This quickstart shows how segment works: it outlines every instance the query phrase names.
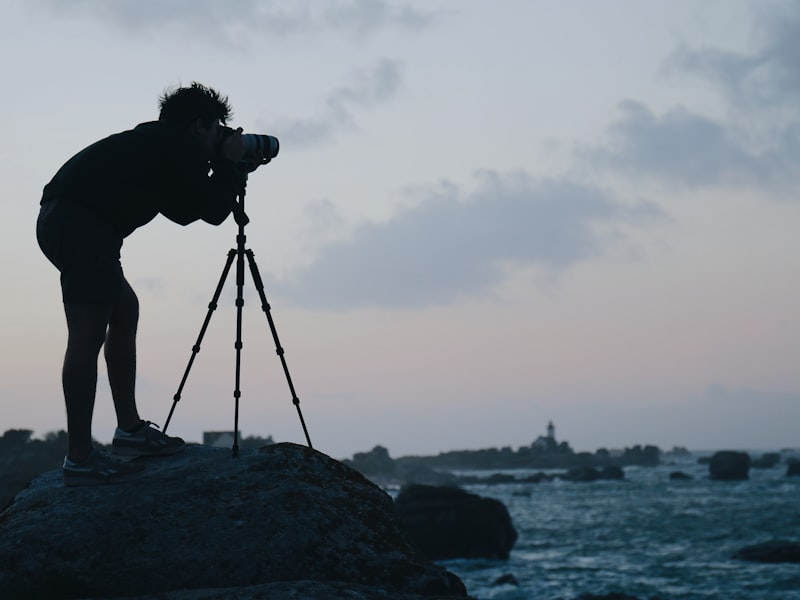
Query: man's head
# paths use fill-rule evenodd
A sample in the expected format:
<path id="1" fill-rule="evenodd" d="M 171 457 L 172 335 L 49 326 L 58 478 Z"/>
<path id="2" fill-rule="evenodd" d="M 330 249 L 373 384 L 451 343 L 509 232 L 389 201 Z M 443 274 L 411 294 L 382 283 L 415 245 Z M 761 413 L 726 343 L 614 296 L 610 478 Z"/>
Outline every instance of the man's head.
<path id="1" fill-rule="evenodd" d="M 198 119 L 202 119 L 208 123 L 212 121 L 218 121 L 224 124 L 232 117 L 232 111 L 227 97 L 222 95 L 217 91 L 194 81 L 189 87 L 172 88 L 164 93 L 159 100 L 160 111 L 159 120 L 172 122 L 184 127 L 191 125 Z"/>
<path id="2" fill-rule="evenodd" d="M 170 89 L 163 94 L 159 100 L 160 111 L 159 120 L 173 123 L 184 129 L 192 138 L 196 139 L 206 157 L 212 158 L 219 142 L 221 135 L 220 124 L 225 124 L 232 115 L 232 111 L 228 99 L 217 91 L 194 81 L 190 86 Z"/>

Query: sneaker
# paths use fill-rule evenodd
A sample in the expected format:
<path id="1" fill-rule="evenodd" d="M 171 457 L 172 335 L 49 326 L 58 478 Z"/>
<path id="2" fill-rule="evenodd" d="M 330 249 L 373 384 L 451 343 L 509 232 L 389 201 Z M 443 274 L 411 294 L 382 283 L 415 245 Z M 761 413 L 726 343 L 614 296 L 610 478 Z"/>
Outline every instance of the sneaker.
<path id="1" fill-rule="evenodd" d="M 181 438 L 168 436 L 159 430 L 157 425 L 148 421 L 142 421 L 140 428 L 133 432 L 128 432 L 118 427 L 116 428 L 112 444 L 113 453 L 118 456 L 130 457 L 171 455 L 181 452 L 185 449 L 185 442 Z"/>
<path id="2" fill-rule="evenodd" d="M 62 469 L 64 485 L 69 486 L 90 486 L 121 482 L 137 478 L 144 472 L 144 465 L 136 462 L 130 462 L 126 463 L 112 458 L 95 447 L 87 459 L 81 462 L 77 462 L 65 457 Z"/>

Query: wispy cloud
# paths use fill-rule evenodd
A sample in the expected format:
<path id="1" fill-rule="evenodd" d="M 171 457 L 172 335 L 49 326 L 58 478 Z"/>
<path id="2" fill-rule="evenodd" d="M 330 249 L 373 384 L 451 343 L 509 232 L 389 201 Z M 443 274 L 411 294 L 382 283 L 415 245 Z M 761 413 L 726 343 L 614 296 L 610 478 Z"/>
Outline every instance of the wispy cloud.
<path id="1" fill-rule="evenodd" d="M 690 75 L 709 85 L 719 93 L 728 111 L 711 117 L 685 106 L 677 106 L 658 115 L 642 102 L 627 100 L 620 103 L 618 116 L 608 129 L 608 136 L 603 145 L 579 148 L 578 158 L 597 167 L 614 170 L 627 176 L 656 177 L 669 184 L 689 186 L 704 185 L 749 185 L 771 190 L 776 198 L 799 198 L 800 175 L 795 165 L 800 152 L 800 52 L 800 4 L 790 3 L 778 8 L 764 9 L 758 22 L 759 42 L 757 49 L 750 53 L 732 52 L 715 48 L 681 47 L 667 59 L 663 72 L 672 77 Z"/>
<path id="2" fill-rule="evenodd" d="M 331 92 L 317 115 L 306 118 L 272 118 L 270 128 L 295 147 L 316 145 L 329 139 L 338 132 L 357 126 L 356 112 L 360 110 L 372 109 L 391 100 L 402 84 L 402 67 L 398 61 L 382 59 L 372 66 L 355 72 L 347 83 Z"/>
<path id="3" fill-rule="evenodd" d="M 696 114 L 683 107 L 676 107 L 661 115 L 656 115 L 642 103 L 629 100 L 619 104 L 619 118 L 608 128 L 608 142 L 605 146 L 580 149 L 578 156 L 599 167 L 614 169 L 630 176 L 655 176 L 677 185 L 764 184 L 783 182 L 794 176 L 793 157 L 799 155 L 791 149 L 800 149 L 798 133 L 800 129 L 786 130 L 785 137 L 772 140 L 773 147 L 765 149 L 748 145 L 747 137 L 733 126 Z"/>
<path id="4" fill-rule="evenodd" d="M 124 0 L 101 2 L 93 0 L 73 0 L 67 3 L 56 0 L 50 0 L 49 7 L 59 16 L 73 18 L 96 18 L 132 34 L 152 33 L 165 30 L 190 34 L 195 38 L 199 33 L 207 36 L 206 42 L 240 46 L 251 40 L 268 35 L 274 37 L 334 31 L 352 35 L 358 38 L 365 37 L 376 31 L 389 28 L 418 29 L 426 27 L 437 17 L 433 13 L 383 0 L 295 0 L 288 2 L 273 0 Z"/>
<path id="5" fill-rule="evenodd" d="M 525 173 L 501 174 L 490 171 L 481 174 L 481 185 L 475 193 L 465 194 L 452 184 L 443 184 L 429 190 L 426 199 L 416 206 L 401 211 L 386 223 L 366 223 L 357 228 L 351 241 L 332 244 L 322 249 L 316 261 L 287 280 L 274 283 L 273 288 L 307 308 L 346 309 L 364 307 L 416 307 L 447 304 L 462 298 L 486 293 L 502 280 L 509 265 L 540 265 L 558 271 L 604 252 L 611 241 L 599 231 L 599 226 L 621 221 L 638 225 L 666 217 L 656 206 L 646 203 L 629 206 L 616 200 L 603 190 L 555 180 L 535 180 Z"/>
<path id="6" fill-rule="evenodd" d="M 667 70 L 692 74 L 718 87 L 733 106 L 748 110 L 781 107 L 791 108 L 795 115 L 800 108 L 797 101 L 800 96 L 800 71 L 797 67 L 800 62 L 800 3 L 790 2 L 783 5 L 764 5 L 756 22 L 758 44 L 756 49 L 751 53 L 734 52 L 708 47 L 697 48 L 685 46 L 679 48 L 667 62 Z"/>

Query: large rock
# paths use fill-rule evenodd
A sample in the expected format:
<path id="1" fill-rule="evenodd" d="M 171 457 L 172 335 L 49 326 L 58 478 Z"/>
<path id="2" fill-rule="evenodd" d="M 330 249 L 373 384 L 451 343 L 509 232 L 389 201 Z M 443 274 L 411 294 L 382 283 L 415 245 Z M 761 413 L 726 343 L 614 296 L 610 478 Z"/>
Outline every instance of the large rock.
<path id="1" fill-rule="evenodd" d="M 792 458 L 788 460 L 787 467 L 786 476 L 789 477 L 796 477 L 794 476 L 800 477 L 800 460 Z"/>
<path id="2" fill-rule="evenodd" d="M 440 487 L 414 484 L 403 487 L 395 502 L 396 513 L 401 526 L 412 543 L 433 561 L 454 558 L 477 558 L 506 559 L 518 536 L 506 507 L 496 499 L 484 498 L 456 487 Z"/>
<path id="3" fill-rule="evenodd" d="M 103 598 L 158 595 L 162 598 L 279 598 L 302 597 L 311 600 L 351 598 L 347 589 L 358 589 L 364 599 L 466 597 L 465 587 L 456 576 L 427 561 L 403 539 L 394 518 L 391 497 L 354 470 L 312 449 L 292 444 L 276 444 L 232 458 L 229 450 L 190 445 L 184 454 L 175 457 L 148 459 L 145 476 L 135 481 L 100 487 L 64 488 L 59 471 L 48 472 L 33 481 L 0 516 L 0 598 Z"/>
<path id="4" fill-rule="evenodd" d="M 750 458 L 747 453 L 734 451 L 720 451 L 712 455 L 709 465 L 710 478 L 713 480 L 744 480 L 749 478 Z"/>
<path id="5" fill-rule="evenodd" d="M 750 561 L 766 563 L 800 563 L 800 543 L 786 540 L 773 540 L 766 542 L 744 547 L 739 550 L 734 554 L 734 558 Z"/>

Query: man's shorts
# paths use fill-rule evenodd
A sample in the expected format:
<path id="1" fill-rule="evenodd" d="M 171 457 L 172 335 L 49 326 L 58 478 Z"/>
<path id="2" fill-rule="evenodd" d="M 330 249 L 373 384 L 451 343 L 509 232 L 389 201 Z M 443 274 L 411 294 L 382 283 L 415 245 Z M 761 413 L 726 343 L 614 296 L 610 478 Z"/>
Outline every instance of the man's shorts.
<path id="1" fill-rule="evenodd" d="M 109 225 L 82 204 L 68 199 L 56 198 L 46 202 L 41 206 L 36 229 L 38 243 L 48 260 L 56 266 L 61 274 L 62 295 L 64 303 L 101 304 L 115 304 L 120 298 L 125 281 L 120 261 L 120 251 L 123 238 Z"/>

